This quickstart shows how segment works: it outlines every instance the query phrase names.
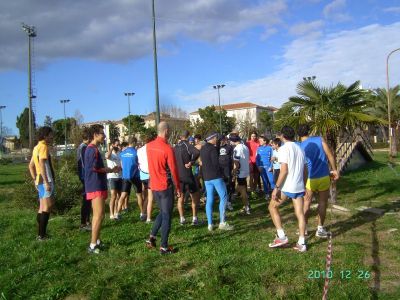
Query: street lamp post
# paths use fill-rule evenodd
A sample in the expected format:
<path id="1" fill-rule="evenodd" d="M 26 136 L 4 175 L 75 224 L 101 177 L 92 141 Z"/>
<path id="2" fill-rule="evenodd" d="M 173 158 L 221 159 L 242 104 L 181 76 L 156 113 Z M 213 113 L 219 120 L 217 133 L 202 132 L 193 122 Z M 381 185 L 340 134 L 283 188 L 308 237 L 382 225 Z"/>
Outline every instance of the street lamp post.
<path id="1" fill-rule="evenodd" d="M 62 103 L 64 108 L 64 126 L 65 142 L 65 148 L 64 153 L 68 152 L 67 151 L 67 126 L 66 111 L 65 107 L 66 103 L 70 102 L 69 98 L 64 100 L 60 100 L 60 103 Z"/>
<path id="2" fill-rule="evenodd" d="M 388 131 L 389 137 L 389 157 L 390 161 L 393 155 L 394 157 L 395 153 L 392 153 L 392 138 L 393 132 L 392 134 L 391 119 L 391 101 L 390 92 L 389 73 L 389 59 L 391 55 L 395 52 L 400 50 L 400 48 L 397 48 L 389 53 L 387 56 L 386 63 L 386 71 L 387 87 L 387 91 L 388 111 L 388 125 L 389 133 Z"/>
<path id="3" fill-rule="evenodd" d="M 222 114 L 220 98 L 220 89 L 225 87 L 225 85 L 223 84 L 219 85 L 214 85 L 213 88 L 216 89 L 217 89 L 218 93 L 219 112 L 220 129 L 220 134 L 222 134 Z"/>
<path id="4" fill-rule="evenodd" d="M 156 126 L 158 126 L 160 119 L 159 98 L 158 77 L 157 55 L 157 49 L 156 32 L 155 11 L 155 2 L 156 1 L 152 0 L 152 10 L 153 30 L 153 54 L 154 66 L 155 84 L 155 88 L 156 108 Z"/>
<path id="5" fill-rule="evenodd" d="M 131 134 L 131 125 L 130 121 L 131 122 L 130 118 L 131 114 L 130 107 L 130 97 L 136 94 L 133 92 L 125 92 L 124 95 L 128 97 L 128 135 L 130 138 Z"/>
<path id="6" fill-rule="evenodd" d="M 311 81 L 316 79 L 316 76 L 309 76 L 307 77 L 303 77 L 303 80 L 306 81 Z"/>
<path id="7" fill-rule="evenodd" d="M 3 129 L 2 114 L 2 110 L 7 107 L 6 106 L 2 106 L 4 105 L 0 106 L 0 158 L 1 156 L 1 155 L 3 147 Z"/>
<path id="8" fill-rule="evenodd" d="M 22 29 L 27 33 L 28 37 L 28 93 L 29 115 L 29 131 L 28 129 L 29 135 L 29 148 L 32 154 L 33 146 L 33 120 L 32 103 L 32 99 L 36 98 L 37 97 L 33 95 L 32 91 L 31 66 L 32 66 L 31 59 L 31 46 L 32 38 L 36 37 L 37 35 L 36 30 L 34 26 L 29 26 L 23 23 L 22 24 Z"/>

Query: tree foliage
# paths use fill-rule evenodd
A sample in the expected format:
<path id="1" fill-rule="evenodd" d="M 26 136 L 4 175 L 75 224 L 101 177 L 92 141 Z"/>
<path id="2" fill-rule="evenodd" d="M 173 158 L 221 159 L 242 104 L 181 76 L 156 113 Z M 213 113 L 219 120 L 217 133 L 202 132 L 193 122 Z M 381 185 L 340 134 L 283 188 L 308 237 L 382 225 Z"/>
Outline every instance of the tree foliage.
<path id="1" fill-rule="evenodd" d="M 43 125 L 45 126 L 52 127 L 52 118 L 50 116 L 46 115 L 44 121 Z"/>
<path id="2" fill-rule="evenodd" d="M 113 141 L 120 138 L 120 130 L 116 123 L 111 121 L 107 122 L 107 123 L 109 126 L 109 137 L 111 141 Z"/>
<path id="3" fill-rule="evenodd" d="M 222 129 L 222 133 L 226 133 L 231 132 L 235 125 L 235 118 L 227 116 L 226 110 L 222 109 L 222 112 L 216 111 L 216 106 L 208 106 L 203 109 L 198 110 L 201 119 L 194 122 L 192 126 L 196 134 L 200 134 L 203 136 L 211 131 L 215 131 L 219 132 L 220 126 L 220 115 L 221 113 Z"/>
<path id="4" fill-rule="evenodd" d="M 71 135 L 72 129 L 76 127 L 77 125 L 76 120 L 73 118 L 67 118 L 66 120 L 64 119 L 59 119 L 54 121 L 52 126 L 53 130 L 54 142 L 58 145 L 64 144 L 65 140 L 65 125 L 67 129 L 67 143 L 71 143 Z"/>
<path id="5" fill-rule="evenodd" d="M 272 137 L 273 133 L 274 118 L 270 111 L 264 110 L 266 111 L 261 111 L 259 115 L 259 122 L 258 131 L 266 136 L 271 137 Z"/>
<path id="6" fill-rule="evenodd" d="M 143 118 L 141 116 L 137 115 L 131 115 L 122 119 L 124 125 L 126 129 L 124 135 L 128 135 L 130 131 L 131 133 L 132 135 L 136 134 L 140 134 L 145 132 L 145 122 Z M 129 124 L 130 126 L 130 130 L 129 129 Z"/>
<path id="7" fill-rule="evenodd" d="M 28 147 L 29 145 L 29 108 L 25 108 L 22 113 L 18 116 L 17 117 L 16 127 L 18 128 L 20 137 L 20 140 L 22 147 Z M 33 125 L 34 129 L 36 127 L 35 122 L 35 115 L 36 114 L 32 113 L 33 120 Z"/>

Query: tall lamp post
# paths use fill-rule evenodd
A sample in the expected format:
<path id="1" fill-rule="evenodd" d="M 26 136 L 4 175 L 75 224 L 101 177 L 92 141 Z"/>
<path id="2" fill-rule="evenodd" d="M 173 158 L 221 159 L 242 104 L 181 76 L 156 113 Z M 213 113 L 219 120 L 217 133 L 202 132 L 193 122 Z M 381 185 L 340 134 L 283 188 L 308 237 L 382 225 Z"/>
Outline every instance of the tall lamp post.
<path id="1" fill-rule="evenodd" d="M 136 94 L 133 92 L 125 92 L 124 95 L 128 97 L 128 135 L 130 138 L 131 134 L 131 125 L 130 121 L 131 122 L 130 118 L 131 114 L 130 107 L 130 97 Z"/>
<path id="2" fill-rule="evenodd" d="M 219 112 L 220 129 L 220 134 L 222 134 L 222 114 L 220 98 L 220 89 L 224 88 L 226 86 L 223 84 L 219 85 L 214 85 L 213 88 L 216 89 L 217 89 L 218 93 Z"/>
<path id="3" fill-rule="evenodd" d="M 1 155 L 3 147 L 3 129 L 2 114 L 2 110 L 7 107 L 6 106 L 2 106 L 4 105 L 0 106 L 0 158 L 1 156 Z"/>
<path id="4" fill-rule="evenodd" d="M 31 65 L 32 65 L 31 60 L 31 46 L 32 38 L 36 37 L 37 35 L 36 30 L 34 26 L 29 26 L 23 23 L 22 24 L 22 29 L 27 33 L 28 37 L 28 93 L 29 115 L 29 131 L 29 148 L 32 154 L 33 146 L 33 120 L 32 103 L 32 99 L 36 98 L 36 96 L 34 96 L 32 92 Z"/>
<path id="5" fill-rule="evenodd" d="M 153 30 L 153 54 L 154 66 L 155 84 L 155 88 L 156 108 L 156 126 L 158 126 L 160 119 L 159 97 L 158 80 L 158 76 L 157 55 L 157 49 L 156 32 L 155 11 L 155 0 L 152 0 L 152 10 Z"/>
<path id="6" fill-rule="evenodd" d="M 303 80 L 306 81 L 311 81 L 316 79 L 316 76 L 309 76 L 307 77 L 303 77 Z"/>
<path id="7" fill-rule="evenodd" d="M 389 73 L 389 59 L 391 55 L 395 52 L 400 50 L 400 48 L 397 48 L 389 53 L 387 56 L 386 63 L 386 71 L 387 87 L 387 91 L 388 111 L 388 125 L 389 133 L 388 131 L 389 137 L 389 161 L 395 154 L 396 153 L 392 153 L 392 136 L 393 134 L 391 124 L 391 101 L 390 92 Z"/>
<path id="8" fill-rule="evenodd" d="M 70 102 L 69 98 L 64 100 L 60 100 L 60 103 L 62 103 L 64 108 L 64 126 L 65 142 L 65 148 L 64 153 L 68 152 L 67 151 L 67 126 L 66 111 L 65 107 L 66 103 Z"/>

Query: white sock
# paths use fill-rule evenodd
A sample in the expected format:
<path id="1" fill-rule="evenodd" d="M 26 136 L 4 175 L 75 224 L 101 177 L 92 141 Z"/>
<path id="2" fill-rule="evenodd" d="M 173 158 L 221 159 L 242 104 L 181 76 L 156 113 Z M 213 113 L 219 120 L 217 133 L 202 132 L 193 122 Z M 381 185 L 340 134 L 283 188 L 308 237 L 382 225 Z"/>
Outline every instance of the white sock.
<path id="1" fill-rule="evenodd" d="M 277 233 L 279 238 L 285 238 L 285 234 L 283 229 L 277 229 Z"/>
<path id="2" fill-rule="evenodd" d="M 193 217 L 192 221 L 194 222 L 198 220 L 197 216 Z"/>
<path id="3" fill-rule="evenodd" d="M 90 248 L 93 249 L 95 248 L 97 244 L 90 243 Z"/>
<path id="4" fill-rule="evenodd" d="M 303 235 L 303 237 L 299 236 L 298 243 L 300 245 L 304 245 L 305 243 L 305 239 Z"/>
<path id="5" fill-rule="evenodd" d="M 97 245 L 100 245 L 101 243 L 100 239 L 97 239 Z"/>
<path id="6" fill-rule="evenodd" d="M 180 221 L 183 222 L 185 221 L 185 218 L 184 217 L 180 217 Z"/>
<path id="7" fill-rule="evenodd" d="M 322 226 L 318 225 L 317 228 L 318 231 L 322 230 L 325 228 Z"/>

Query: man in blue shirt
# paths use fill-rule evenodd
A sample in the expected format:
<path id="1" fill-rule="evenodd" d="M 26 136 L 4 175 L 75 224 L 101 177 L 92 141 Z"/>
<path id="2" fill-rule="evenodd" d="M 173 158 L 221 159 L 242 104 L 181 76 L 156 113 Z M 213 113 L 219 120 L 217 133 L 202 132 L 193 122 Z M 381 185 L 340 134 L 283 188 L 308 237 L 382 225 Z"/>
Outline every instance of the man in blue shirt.
<path id="1" fill-rule="evenodd" d="M 336 163 L 333 155 L 329 147 L 322 137 L 318 136 L 309 136 L 310 128 L 308 124 L 301 124 L 298 129 L 298 134 L 301 139 L 301 147 L 305 153 L 308 171 L 308 177 L 306 185 L 306 193 L 304 199 L 304 210 L 306 225 L 308 219 L 310 207 L 313 195 L 314 192 L 319 194 L 318 211 L 318 225 L 316 233 L 316 237 L 326 238 L 328 233 L 323 226 L 325 221 L 330 185 L 330 173 L 334 181 L 339 179 L 339 174 L 336 169 Z M 329 164 L 331 168 L 331 172 L 329 168 Z"/>
<path id="2" fill-rule="evenodd" d="M 270 195 L 275 186 L 272 170 L 272 164 L 271 160 L 273 152 L 272 148 L 269 144 L 269 139 L 263 136 L 259 136 L 259 141 L 260 145 L 257 149 L 256 156 L 256 164 L 259 170 L 263 183 L 263 188 L 266 195 L 266 200 L 270 199 Z"/>
<path id="3" fill-rule="evenodd" d="M 127 210 L 129 197 L 132 185 L 134 186 L 139 207 L 140 211 L 140 221 L 146 221 L 146 205 L 143 201 L 142 194 L 142 184 L 140 179 L 140 175 L 138 167 L 138 161 L 137 150 L 134 148 L 138 140 L 134 137 L 130 137 L 128 140 L 128 146 L 123 148 L 119 155 L 120 155 L 122 171 L 122 185 L 121 194 L 118 205 L 118 212 L 116 218 L 120 218 L 120 213 L 122 209 Z"/>

